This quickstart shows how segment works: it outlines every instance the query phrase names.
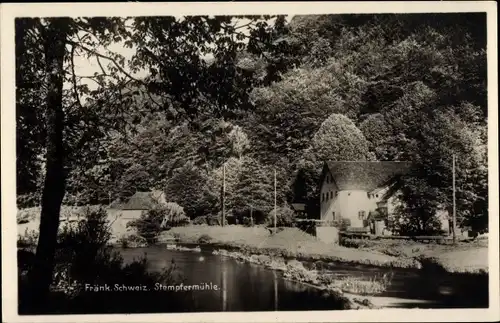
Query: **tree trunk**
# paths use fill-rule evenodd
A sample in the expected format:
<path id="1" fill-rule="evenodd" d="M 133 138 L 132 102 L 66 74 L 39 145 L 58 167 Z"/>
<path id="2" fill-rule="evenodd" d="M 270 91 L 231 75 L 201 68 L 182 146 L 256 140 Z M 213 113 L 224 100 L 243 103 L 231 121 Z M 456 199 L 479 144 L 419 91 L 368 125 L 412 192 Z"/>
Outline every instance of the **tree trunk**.
<path id="1" fill-rule="evenodd" d="M 35 310 L 43 308 L 43 303 L 47 298 L 52 279 L 61 205 L 64 196 L 66 179 L 64 168 L 65 154 L 63 144 L 64 113 L 62 107 L 63 69 L 68 23 L 66 18 L 55 18 L 50 21 L 44 33 L 44 44 L 46 65 L 47 91 L 46 101 L 47 105 L 47 115 L 46 172 L 42 196 L 41 215 L 39 231 L 39 237 L 34 264 L 29 274 L 30 303 L 26 304 Z"/>

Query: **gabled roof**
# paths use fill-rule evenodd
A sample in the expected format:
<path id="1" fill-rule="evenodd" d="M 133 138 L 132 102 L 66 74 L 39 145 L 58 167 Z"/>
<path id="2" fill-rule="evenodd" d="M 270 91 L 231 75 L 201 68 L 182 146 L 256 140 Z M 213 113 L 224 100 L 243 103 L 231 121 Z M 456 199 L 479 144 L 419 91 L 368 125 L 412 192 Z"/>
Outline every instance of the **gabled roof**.
<path id="1" fill-rule="evenodd" d="M 305 211 L 305 204 L 303 203 L 292 203 L 291 205 L 294 210 L 297 211 Z"/>
<path id="2" fill-rule="evenodd" d="M 408 162 L 382 161 L 329 161 L 325 163 L 325 169 L 330 172 L 339 190 L 363 190 L 369 192 L 381 187 L 387 186 L 398 176 L 407 174 L 411 169 L 412 164 Z"/>
<path id="3" fill-rule="evenodd" d="M 137 192 L 131 197 L 130 197 L 126 203 L 113 203 L 111 207 L 116 209 L 127 210 L 149 210 L 153 208 L 156 203 L 160 202 L 159 198 L 160 196 L 156 190 L 151 192 Z"/>

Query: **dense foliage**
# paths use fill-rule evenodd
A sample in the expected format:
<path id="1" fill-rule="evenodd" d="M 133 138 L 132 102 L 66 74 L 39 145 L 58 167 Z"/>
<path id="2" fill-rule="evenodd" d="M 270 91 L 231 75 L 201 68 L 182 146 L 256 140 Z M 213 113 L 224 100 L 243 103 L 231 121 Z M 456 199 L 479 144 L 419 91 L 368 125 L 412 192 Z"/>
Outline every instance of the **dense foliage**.
<path id="1" fill-rule="evenodd" d="M 119 311 L 134 309 L 144 310 L 149 309 L 165 309 L 164 298 L 174 296 L 169 293 L 162 292 L 161 297 L 156 293 L 120 292 L 98 293 L 88 293 L 85 286 L 124 284 L 129 286 L 138 285 L 146 285 L 153 286 L 156 282 L 165 284 L 182 280 L 173 267 L 167 267 L 161 272 L 150 272 L 145 258 L 138 259 L 131 262 L 125 262 L 118 252 L 108 244 L 110 238 L 109 223 L 106 209 L 102 207 L 95 208 L 85 208 L 79 212 L 81 220 L 76 223 L 67 223 L 61 227 L 58 238 L 58 245 L 55 258 L 55 268 L 51 287 L 52 293 L 50 297 L 51 303 L 48 298 L 43 309 L 33 307 L 32 303 L 28 302 L 25 294 L 30 292 L 26 274 L 33 264 L 33 255 L 29 249 L 32 245 L 24 244 L 25 249 L 18 250 L 19 273 L 20 313 L 24 314 L 49 313 L 102 313 L 110 310 Z M 176 295 L 171 301 L 168 307 L 187 301 L 189 297 Z M 25 242 L 29 240 L 24 237 L 20 240 Z"/>
<path id="2" fill-rule="evenodd" d="M 165 191 L 167 201 L 177 203 L 191 219 L 199 217 L 221 220 L 222 176 L 226 178 L 224 205 L 225 215 L 242 223 L 264 223 L 274 206 L 274 171 L 277 179 L 277 205 L 283 207 L 290 202 L 306 202 L 309 216 L 318 217 L 317 181 L 323 159 L 352 160 L 403 160 L 414 162 L 416 170 L 412 177 L 402 178 L 397 188 L 405 204 L 401 212 L 408 226 L 405 230 L 419 233 L 428 231 L 434 211 L 451 207 L 451 159 L 456 155 L 457 179 L 457 212 L 460 225 L 469 225 L 479 230 L 487 230 L 488 216 L 487 154 L 486 13 L 449 13 L 445 14 L 408 14 L 295 16 L 288 22 L 284 16 L 205 16 L 177 17 L 16 19 L 17 178 L 19 202 L 24 206 L 41 204 L 40 263 L 47 279 L 52 268 L 43 264 L 53 254 L 61 204 L 107 204 L 119 197 L 127 197 L 137 191 L 159 189 Z M 91 76 L 75 73 L 75 60 L 78 56 L 96 60 L 100 71 Z M 133 52 L 127 57 L 111 50 L 114 43 Z"/>
<path id="3" fill-rule="evenodd" d="M 421 205 L 415 198 L 430 201 L 420 210 L 405 210 L 429 215 L 434 206 L 450 203 L 450 163 L 453 152 L 457 156 L 459 212 L 464 223 L 481 227 L 486 223 L 486 61 L 484 29 L 472 28 L 471 21 L 484 22 L 482 14 L 445 14 L 433 17 L 409 15 L 296 16 L 288 23 L 280 16 L 273 24 L 248 16 L 250 34 L 241 33 L 228 17 L 175 19 L 171 18 L 138 18 L 130 22 L 131 28 L 123 21 L 106 22 L 122 26 L 115 39 L 136 50 L 130 61 L 133 70 L 147 70 L 150 76 L 143 80 L 129 80 L 128 92 L 142 94 L 125 100 L 132 109 L 121 111 L 128 124 L 132 120 L 137 126 L 101 142 L 103 159 L 70 175 L 66 200 L 70 203 L 91 204 L 155 188 L 166 190 L 169 201 L 180 203 L 190 218 L 216 212 L 220 207 L 221 169 L 226 165 L 226 205 L 229 213 L 246 213 L 251 205 L 264 214 L 270 211 L 273 187 L 269 181 L 274 168 L 279 171 L 280 205 L 286 201 L 315 199 L 316 174 L 325 159 L 350 160 L 369 159 L 414 161 L 421 170 L 422 178 L 405 181 L 404 198 L 411 204 Z M 44 61 L 35 58 L 19 61 L 20 70 L 29 69 L 20 85 L 18 99 L 18 127 L 20 180 L 19 191 L 27 204 L 33 203 L 43 176 L 38 165 L 43 158 L 43 112 L 33 107 L 44 104 L 34 102 L 41 90 L 28 79 L 43 71 Z M 88 96 L 88 102 L 112 105 L 103 98 L 121 83 L 98 76 L 103 83 L 96 91 L 85 92 L 89 86 L 79 80 L 77 94 Z M 198 39 L 175 46 L 198 24 L 202 24 L 208 33 Z M 31 37 L 18 38 L 18 50 L 31 53 L 37 45 Z M 203 47 L 201 52 L 195 45 L 207 40 L 216 42 L 215 48 Z M 127 59 L 110 51 L 110 58 L 124 64 Z M 31 28 L 36 22 L 25 20 L 17 28 Z M 76 52 L 94 44 L 74 43 Z M 308 180 L 310 186 L 297 193 L 293 188 L 306 185 Z M 210 54 L 214 58 L 201 60 L 200 53 Z M 40 131 L 23 133 L 31 125 Z M 175 41 L 167 40 L 162 32 L 173 35 Z M 179 92 L 165 92 L 165 84 Z M 120 73 L 121 63 L 110 68 Z M 173 58 L 172 53 L 184 55 L 184 59 Z M 425 191 L 428 196 L 418 195 L 417 191 Z M 76 98 L 72 93 L 67 103 Z M 257 38 L 259 32 L 268 36 Z M 237 40 L 230 40 L 233 32 Z M 155 103 L 159 99 L 162 109 Z"/>
<path id="4" fill-rule="evenodd" d="M 139 236 L 146 239 L 147 243 L 151 244 L 156 242 L 158 236 L 162 231 L 172 227 L 185 225 L 189 223 L 189 219 L 186 215 L 183 208 L 176 203 L 171 202 L 164 204 L 156 203 L 149 211 L 143 211 L 139 219 L 134 220 L 128 223 L 127 226 L 135 227 Z"/>

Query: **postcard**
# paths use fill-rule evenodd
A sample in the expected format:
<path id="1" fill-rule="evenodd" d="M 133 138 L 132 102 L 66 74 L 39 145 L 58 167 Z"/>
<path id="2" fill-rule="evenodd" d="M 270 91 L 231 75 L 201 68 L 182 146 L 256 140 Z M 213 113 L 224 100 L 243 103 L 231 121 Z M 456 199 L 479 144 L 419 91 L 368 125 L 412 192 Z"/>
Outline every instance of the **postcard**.
<path id="1" fill-rule="evenodd" d="M 4 322 L 174 322 L 475 321 L 499 320 L 498 257 L 498 142 L 497 19 L 495 2 L 427 2 L 200 2 L 1 4 L 2 124 L 2 300 Z"/>

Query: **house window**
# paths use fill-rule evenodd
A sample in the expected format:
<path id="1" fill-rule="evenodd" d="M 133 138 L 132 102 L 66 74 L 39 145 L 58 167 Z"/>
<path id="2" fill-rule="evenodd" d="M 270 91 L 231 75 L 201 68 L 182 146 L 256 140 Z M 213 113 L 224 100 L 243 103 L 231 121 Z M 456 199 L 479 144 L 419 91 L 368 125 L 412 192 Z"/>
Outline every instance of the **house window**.
<path id="1" fill-rule="evenodd" d="M 322 193 L 322 200 L 324 203 L 325 199 L 325 195 L 326 194 Z"/>
<path id="2" fill-rule="evenodd" d="M 365 213 L 366 215 L 365 211 L 359 211 L 358 215 L 358 219 L 363 220 L 365 219 Z"/>
<path id="3" fill-rule="evenodd" d="M 335 216 L 335 212 L 332 212 L 332 219 L 335 220 L 336 219 Z"/>
<path id="4" fill-rule="evenodd" d="M 338 196 L 338 191 L 336 191 L 335 194 L 335 196 Z"/>
<path id="5" fill-rule="evenodd" d="M 330 199 L 334 198 L 333 197 L 333 191 L 330 191 Z"/>

